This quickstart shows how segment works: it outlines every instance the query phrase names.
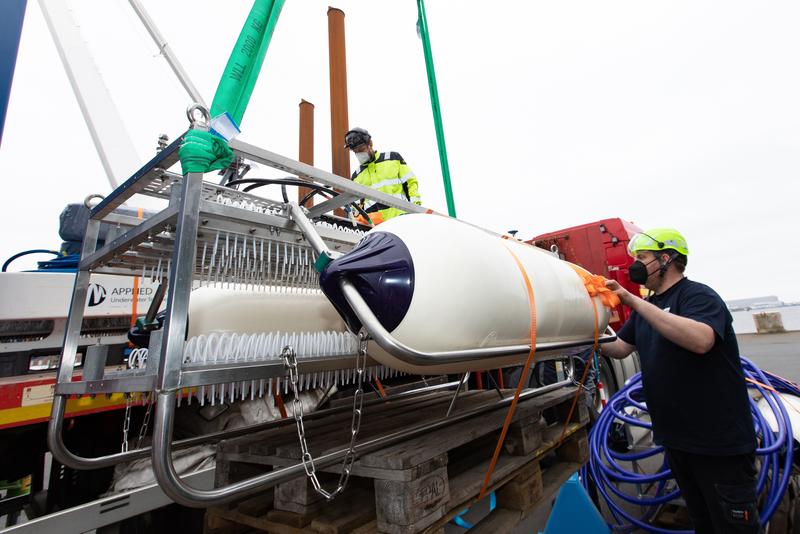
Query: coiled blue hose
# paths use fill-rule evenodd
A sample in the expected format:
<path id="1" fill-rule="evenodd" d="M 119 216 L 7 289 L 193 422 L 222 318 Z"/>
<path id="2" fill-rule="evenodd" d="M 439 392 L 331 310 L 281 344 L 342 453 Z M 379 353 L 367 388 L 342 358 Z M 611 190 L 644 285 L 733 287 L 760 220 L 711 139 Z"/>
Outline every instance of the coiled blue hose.
<path id="1" fill-rule="evenodd" d="M 678 531 L 656 527 L 648 523 L 658 506 L 679 496 L 680 490 L 664 491 L 672 475 L 665 458 L 656 473 L 644 474 L 630 471 L 618 463 L 644 459 L 663 453 L 663 447 L 654 446 L 642 452 L 620 453 L 610 448 L 609 439 L 615 424 L 623 423 L 651 430 L 651 424 L 631 416 L 625 409 L 633 408 L 646 412 L 646 405 L 642 403 L 643 395 L 641 377 L 639 372 L 610 399 L 589 433 L 590 460 L 581 470 L 582 483 L 588 491 L 596 490 L 614 519 L 609 525 L 614 531 L 628 531 L 638 528 L 652 532 L 668 534 L 678 532 L 689 533 L 693 531 Z M 757 481 L 757 494 L 764 497 L 762 508 L 759 512 L 761 525 L 765 525 L 773 515 L 785 493 L 791 475 L 794 447 L 791 423 L 783 403 L 778 400 L 779 392 L 800 396 L 800 389 L 796 384 L 761 370 L 747 358 L 741 358 L 742 366 L 750 389 L 756 389 L 769 405 L 777 422 L 777 432 L 773 431 L 754 401 L 750 400 L 755 429 L 760 439 L 760 447 L 755 451 L 761 458 L 761 467 Z M 619 489 L 619 483 L 640 484 L 656 483 L 656 492 L 650 496 L 631 495 Z M 621 501 L 648 508 L 642 516 L 636 517 L 621 507 Z"/>
<path id="2" fill-rule="evenodd" d="M 55 255 L 53 259 L 41 261 L 38 262 L 38 271 L 59 272 L 76 272 L 80 258 L 80 254 L 63 255 L 60 252 L 46 249 L 31 249 L 15 254 L 7 259 L 0 268 L 0 271 L 6 272 L 9 265 L 18 258 L 23 257 L 27 255 L 45 253 Z"/>
<path id="3" fill-rule="evenodd" d="M 38 271 L 59 272 L 73 272 L 77 271 L 80 259 L 80 254 L 70 254 L 72 255 L 61 256 L 51 260 L 38 262 Z"/>
<path id="4" fill-rule="evenodd" d="M 27 255 L 44 253 L 45 254 L 51 254 L 57 257 L 60 256 L 60 252 L 47 249 L 32 249 L 23 251 L 13 255 L 4 262 L 0 268 L 0 271 L 6 272 L 9 265 L 18 258 L 23 257 Z"/>

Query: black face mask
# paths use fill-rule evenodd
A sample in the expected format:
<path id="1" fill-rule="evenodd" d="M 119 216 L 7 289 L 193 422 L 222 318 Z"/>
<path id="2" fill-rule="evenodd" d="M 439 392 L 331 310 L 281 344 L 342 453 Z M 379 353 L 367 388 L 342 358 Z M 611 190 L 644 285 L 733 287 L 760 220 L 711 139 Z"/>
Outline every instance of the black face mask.
<path id="1" fill-rule="evenodd" d="M 646 264 L 638 260 L 634 261 L 629 267 L 629 277 L 631 281 L 637 284 L 644 285 L 650 276 L 647 270 L 647 266 L 652 263 L 659 260 L 656 258 Z"/>

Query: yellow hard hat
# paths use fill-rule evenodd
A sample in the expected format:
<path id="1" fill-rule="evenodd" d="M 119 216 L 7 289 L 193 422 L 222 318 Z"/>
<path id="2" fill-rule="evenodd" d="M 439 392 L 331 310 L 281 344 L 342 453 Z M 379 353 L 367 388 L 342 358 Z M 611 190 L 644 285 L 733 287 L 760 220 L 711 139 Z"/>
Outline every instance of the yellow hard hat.
<path id="1" fill-rule="evenodd" d="M 684 237 L 676 230 L 672 228 L 656 228 L 637 234 L 630 240 L 628 247 L 629 254 L 633 256 L 640 251 L 651 251 L 674 250 L 683 255 L 688 256 L 689 252 L 687 243 Z"/>

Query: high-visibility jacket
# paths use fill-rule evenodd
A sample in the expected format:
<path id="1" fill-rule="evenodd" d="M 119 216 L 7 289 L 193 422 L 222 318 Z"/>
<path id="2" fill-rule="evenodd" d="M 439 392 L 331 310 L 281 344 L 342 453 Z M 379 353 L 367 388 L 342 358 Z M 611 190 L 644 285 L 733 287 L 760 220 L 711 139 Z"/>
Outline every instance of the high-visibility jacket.
<path id="1" fill-rule="evenodd" d="M 398 152 L 376 152 L 373 160 L 362 165 L 352 174 L 352 179 L 359 184 L 372 188 L 389 195 L 421 205 L 421 198 L 419 194 L 417 178 Z M 364 204 L 365 211 L 369 214 L 376 214 L 371 217 L 374 225 L 406 212 L 371 200 L 366 200 Z"/>

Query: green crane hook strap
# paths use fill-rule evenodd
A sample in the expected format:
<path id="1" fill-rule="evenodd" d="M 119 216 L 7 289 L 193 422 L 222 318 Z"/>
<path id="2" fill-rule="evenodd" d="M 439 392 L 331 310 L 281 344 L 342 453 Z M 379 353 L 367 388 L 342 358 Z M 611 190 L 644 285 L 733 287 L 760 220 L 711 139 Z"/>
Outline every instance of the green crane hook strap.
<path id="1" fill-rule="evenodd" d="M 203 173 L 228 167 L 234 159 L 234 154 L 225 140 L 218 136 L 206 131 L 191 128 L 185 135 L 179 149 L 179 156 L 183 175 L 192 172 L 198 172 Z"/>
<path id="2" fill-rule="evenodd" d="M 456 217 L 456 209 L 452 187 L 443 126 L 436 79 L 426 14 L 423 0 L 417 0 L 418 15 L 417 28 L 418 35 L 422 41 L 428 80 L 430 96 L 440 161 L 449 216 Z"/>
<path id="3" fill-rule="evenodd" d="M 212 118 L 227 112 L 238 126 L 240 125 L 263 63 L 264 58 L 285 0 L 255 0 L 228 61 L 220 81 L 210 109 Z"/>

